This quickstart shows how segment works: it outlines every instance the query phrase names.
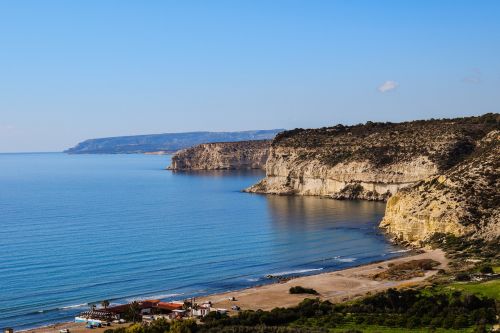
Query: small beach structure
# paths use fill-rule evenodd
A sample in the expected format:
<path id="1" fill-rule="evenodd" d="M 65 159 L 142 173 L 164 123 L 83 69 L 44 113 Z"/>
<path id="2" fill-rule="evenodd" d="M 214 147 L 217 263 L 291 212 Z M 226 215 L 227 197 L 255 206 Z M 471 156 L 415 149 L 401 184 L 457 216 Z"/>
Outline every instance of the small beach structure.
<path id="1" fill-rule="evenodd" d="M 161 317 L 176 318 L 183 317 L 185 313 L 183 309 L 183 303 L 166 302 L 162 302 L 159 300 L 142 300 L 144 301 L 137 302 L 141 316 L 145 317 L 146 321 Z M 83 312 L 75 317 L 75 322 L 84 322 L 93 325 L 104 324 L 122 319 L 130 310 L 130 304 L 124 304 L 105 308 L 107 309 L 95 309 Z"/>
<path id="2" fill-rule="evenodd" d="M 3 332 L 6 333 L 14 333 L 14 329 L 9 327 L 5 328 L 4 328 Z"/>
<path id="3" fill-rule="evenodd" d="M 192 309 L 192 316 L 197 317 L 204 317 L 210 313 L 211 312 L 211 308 L 210 305 L 206 304 L 204 304 L 196 308 Z"/>
<path id="4" fill-rule="evenodd" d="M 156 304 L 155 309 L 156 309 L 158 313 L 167 313 L 179 310 L 182 310 L 183 306 L 183 304 L 177 303 L 164 302 L 160 302 Z"/>
<path id="5" fill-rule="evenodd" d="M 82 322 L 93 325 L 97 326 L 99 325 L 103 325 L 114 320 L 119 320 L 119 315 L 113 312 L 108 309 L 96 309 L 94 310 L 86 311 L 81 313 L 75 317 L 75 322 Z"/>

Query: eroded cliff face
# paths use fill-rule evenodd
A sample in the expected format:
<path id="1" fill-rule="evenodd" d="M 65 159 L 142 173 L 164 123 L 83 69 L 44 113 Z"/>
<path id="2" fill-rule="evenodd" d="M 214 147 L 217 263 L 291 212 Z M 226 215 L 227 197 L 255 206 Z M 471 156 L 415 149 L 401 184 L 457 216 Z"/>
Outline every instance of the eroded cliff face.
<path id="1" fill-rule="evenodd" d="M 384 168 L 378 169 L 367 161 L 359 161 L 341 162 L 335 165 L 326 165 L 316 158 L 304 162 L 300 157 L 300 152 L 284 147 L 273 147 L 270 151 L 270 157 L 266 166 L 266 178 L 257 184 L 247 189 L 248 192 L 276 194 L 318 195 L 340 199 L 351 199 L 384 200 L 400 189 L 437 172 L 437 166 L 424 156 L 418 156 L 411 160 L 393 164 Z"/>
<path id="2" fill-rule="evenodd" d="M 264 169 L 268 155 L 270 144 L 270 140 L 256 140 L 254 141 L 226 142 L 201 144 L 194 147 L 182 150 L 176 153 L 172 158 L 172 162 L 168 169 L 173 170 L 225 170 L 248 169 Z"/>
<path id="3" fill-rule="evenodd" d="M 500 143 L 500 131 L 494 130 L 478 143 L 476 151 L 468 158 L 442 174 L 431 177 L 421 181 L 400 191 L 389 199 L 381 226 L 398 239 L 420 245 L 436 233 L 450 233 L 456 236 L 464 236 L 489 240 L 499 239 L 500 235 Z"/>
<path id="4" fill-rule="evenodd" d="M 257 184 L 247 189 L 248 192 L 279 194 L 318 195 L 341 199 L 354 199 L 385 200 L 399 190 L 420 180 L 440 173 L 456 165 L 474 151 L 477 143 L 496 124 L 489 121 L 496 116 L 486 115 L 482 117 L 474 117 L 446 120 L 416 121 L 396 124 L 390 123 L 368 123 L 364 125 L 348 126 L 338 125 L 334 127 L 308 130 L 298 129 L 281 133 L 273 141 L 266 167 L 266 178 Z"/>

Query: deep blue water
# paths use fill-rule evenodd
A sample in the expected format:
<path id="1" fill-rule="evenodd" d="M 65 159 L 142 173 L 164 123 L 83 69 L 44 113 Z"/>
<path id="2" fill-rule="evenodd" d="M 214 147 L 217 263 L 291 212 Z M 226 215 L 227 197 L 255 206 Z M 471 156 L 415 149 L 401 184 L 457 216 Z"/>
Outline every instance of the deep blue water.
<path id="1" fill-rule="evenodd" d="M 234 171 L 179 173 L 163 170 L 170 162 L 169 156 L 123 155 L 69 155 L 55 154 L 0 154 L 0 327 L 28 328 L 70 319 L 77 313 L 86 309 L 88 303 L 108 299 L 113 303 L 149 297 L 169 300 L 268 283 L 266 274 L 309 274 L 338 269 L 395 256 L 398 249 L 388 243 L 376 227 L 384 212 L 384 203 L 339 201 L 309 197 L 285 197 L 248 194 L 239 191 L 264 177 L 261 171 L 238 172 Z"/>

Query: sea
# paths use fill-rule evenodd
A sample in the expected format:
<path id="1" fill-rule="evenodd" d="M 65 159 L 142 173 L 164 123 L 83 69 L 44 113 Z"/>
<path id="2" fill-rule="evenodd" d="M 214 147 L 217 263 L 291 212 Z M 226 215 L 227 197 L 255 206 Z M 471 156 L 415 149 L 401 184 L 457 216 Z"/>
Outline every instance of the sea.
<path id="1" fill-rule="evenodd" d="M 244 288 L 273 282 L 267 275 L 300 276 L 332 271 L 398 256 L 403 250 L 390 243 L 377 227 L 384 213 L 385 203 L 362 201 L 340 201 L 315 197 L 261 195 L 241 192 L 265 176 L 261 170 L 243 171 L 176 172 L 164 170 L 170 163 L 170 155 L 71 155 L 60 153 L 33 153 L 28 154 L 0 154 L 0 327 L 12 327 L 17 330 L 42 326 L 52 323 L 72 320 L 76 314 L 103 300 L 118 304 L 144 299 L 180 300 L 190 297 Z"/>

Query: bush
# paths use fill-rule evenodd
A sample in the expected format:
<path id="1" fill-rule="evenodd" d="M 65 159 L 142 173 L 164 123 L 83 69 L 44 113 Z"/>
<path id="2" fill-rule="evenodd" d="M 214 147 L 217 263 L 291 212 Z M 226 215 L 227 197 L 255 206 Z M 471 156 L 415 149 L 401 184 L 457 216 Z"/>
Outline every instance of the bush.
<path id="1" fill-rule="evenodd" d="M 318 292 L 315 290 L 311 288 L 305 288 L 301 286 L 290 287 L 289 292 L 291 294 L 309 294 L 318 295 Z"/>
<path id="2" fill-rule="evenodd" d="M 125 333 L 143 333 L 144 330 L 143 329 L 142 325 L 138 323 L 137 323 L 130 326 L 125 329 Z"/>
<path id="3" fill-rule="evenodd" d="M 492 267 L 488 265 L 485 265 L 480 268 L 480 272 L 483 274 L 493 274 L 494 272 Z"/>
<path id="4" fill-rule="evenodd" d="M 196 321 L 192 320 L 177 320 L 172 323 L 168 332 L 171 333 L 193 333 L 197 331 L 197 326 Z"/>
<path id="5" fill-rule="evenodd" d="M 458 281 L 470 281 L 471 279 L 469 274 L 461 272 L 462 273 L 458 273 L 455 278 Z"/>

